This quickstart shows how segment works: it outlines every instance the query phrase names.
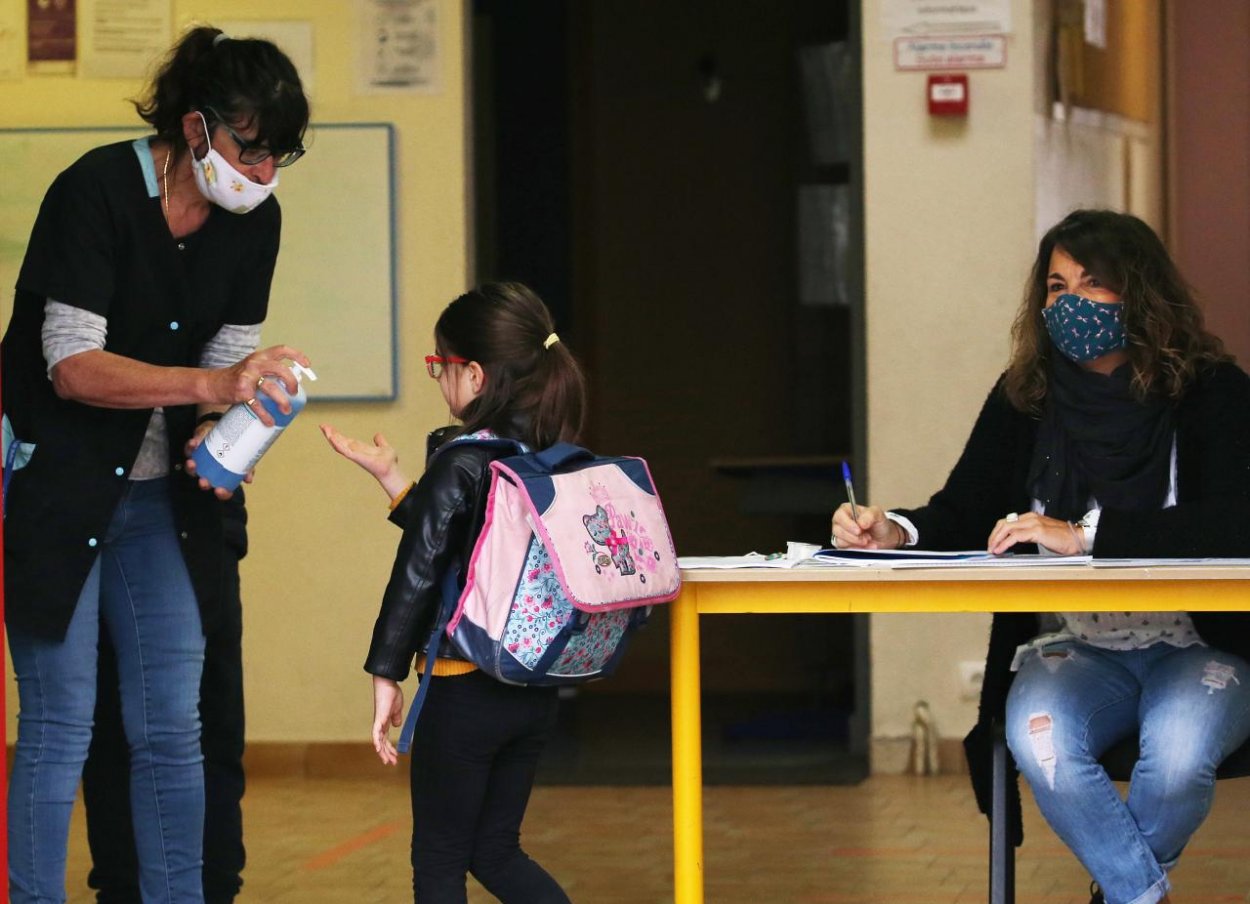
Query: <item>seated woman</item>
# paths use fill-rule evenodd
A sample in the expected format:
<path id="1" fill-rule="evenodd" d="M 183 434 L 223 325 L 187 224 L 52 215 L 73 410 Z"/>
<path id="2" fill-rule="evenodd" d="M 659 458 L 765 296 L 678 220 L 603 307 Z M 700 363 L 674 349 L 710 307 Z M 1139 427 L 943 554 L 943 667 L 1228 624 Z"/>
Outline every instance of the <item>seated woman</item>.
<path id="1" fill-rule="evenodd" d="M 1250 380 L 1203 327 L 1201 314 L 1160 240 L 1145 223 L 1127 214 L 1089 210 L 1073 212 L 1044 236 L 1013 331 L 1012 358 L 981 410 L 963 453 L 943 488 L 921 509 L 892 511 L 844 505 L 833 516 L 834 543 L 841 547 L 963 549 L 986 545 L 995 555 L 1011 550 L 1102 557 L 1247 556 L 1250 547 Z M 1003 723 L 1010 751 L 1048 823 L 1087 868 L 1097 885 L 1091 904 L 1148 904 L 1168 900 L 1168 874 L 1212 805 L 1216 767 L 1250 735 L 1250 616 L 1242 613 L 1070 611 L 1039 615 L 1017 613 L 994 616 L 977 728 L 969 737 L 970 764 L 983 811 L 989 798 L 989 724 Z M 1099 756 L 1119 740 L 1140 737 L 1140 753 L 1125 801 L 1098 763 Z M 1080 584 L 1072 584 L 1072 610 L 1082 610 Z"/>

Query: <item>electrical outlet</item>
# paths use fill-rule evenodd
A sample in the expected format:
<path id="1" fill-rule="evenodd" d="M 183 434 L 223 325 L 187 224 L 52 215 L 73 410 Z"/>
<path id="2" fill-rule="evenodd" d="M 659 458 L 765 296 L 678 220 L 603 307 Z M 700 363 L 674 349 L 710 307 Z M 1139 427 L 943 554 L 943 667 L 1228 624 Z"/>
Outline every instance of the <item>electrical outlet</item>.
<path id="1" fill-rule="evenodd" d="M 977 660 L 967 660 L 959 662 L 959 673 L 960 695 L 961 699 L 972 701 L 979 699 L 982 684 L 984 677 L 984 662 Z"/>

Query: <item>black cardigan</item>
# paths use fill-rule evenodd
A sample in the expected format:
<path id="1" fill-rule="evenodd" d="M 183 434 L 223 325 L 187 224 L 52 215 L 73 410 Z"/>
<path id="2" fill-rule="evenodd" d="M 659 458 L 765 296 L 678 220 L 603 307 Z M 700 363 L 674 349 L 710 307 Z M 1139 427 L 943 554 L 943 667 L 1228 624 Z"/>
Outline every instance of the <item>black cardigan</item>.
<path id="1" fill-rule="evenodd" d="M 1092 553 L 1096 557 L 1250 557 L 1250 376 L 1228 362 L 1209 368 L 1194 383 L 1176 406 L 1176 506 L 1147 512 L 1103 508 Z M 916 526 L 921 547 L 935 549 L 982 548 L 995 522 L 1010 511 L 1029 511 L 1032 503 L 1026 480 L 1040 420 L 1014 409 L 1005 397 L 1000 379 L 988 396 L 960 458 L 944 485 L 923 508 L 898 511 Z M 981 812 L 990 812 L 992 722 L 1001 724 L 1014 673 L 1009 670 L 1016 648 L 1038 634 L 1038 616 L 1033 613 L 999 613 L 993 619 L 977 724 L 965 740 L 973 786 Z M 1238 612 L 1194 612 L 1190 614 L 1200 636 L 1210 645 L 1250 660 L 1250 614 Z M 1011 816 L 1014 843 L 1019 844 L 1023 836 L 1017 791 Z M 1250 765 L 1250 741 L 1227 760 Z"/>
<path id="2" fill-rule="evenodd" d="M 161 367 L 197 367 L 202 348 L 224 324 L 256 324 L 264 322 L 281 229 L 281 213 L 274 197 L 244 217 L 214 206 L 199 230 L 175 242 L 166 224 L 146 141 L 110 144 L 88 152 L 57 177 L 44 198 L 18 275 L 12 316 L 0 349 L 1 405 L 18 440 L 36 445 L 28 466 L 14 471 L 7 488 L 4 546 L 5 623 L 49 640 L 62 640 L 146 433 L 152 409 L 107 408 L 59 398 L 48 376 L 41 335 L 46 301 L 52 299 L 107 318 L 106 351 Z M 222 595 L 223 506 L 181 471 L 185 442 L 193 433 L 196 405 L 164 405 L 170 457 L 170 484 L 178 534 L 206 631 L 219 621 Z"/>

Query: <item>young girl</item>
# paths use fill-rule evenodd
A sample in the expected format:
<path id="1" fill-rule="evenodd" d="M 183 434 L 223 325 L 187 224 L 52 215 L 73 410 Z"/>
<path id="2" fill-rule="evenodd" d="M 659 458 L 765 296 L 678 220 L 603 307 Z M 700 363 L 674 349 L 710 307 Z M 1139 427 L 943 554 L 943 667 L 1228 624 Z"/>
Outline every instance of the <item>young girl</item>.
<path id="1" fill-rule="evenodd" d="M 568 899 L 556 881 L 520 848 L 519 834 L 540 754 L 556 718 L 556 688 L 508 686 L 478 671 L 444 644 L 434 665 L 432 682 L 416 731 L 411 757 L 412 853 L 415 898 L 423 904 L 466 901 L 465 873 L 470 873 L 505 904 L 567 904 Z M 399 760 L 388 730 L 402 723 L 403 697 L 398 682 L 407 677 L 414 655 L 423 674 L 425 650 L 440 602 L 442 580 L 448 568 L 457 568 L 460 586 L 484 517 L 492 461 L 511 452 L 453 439 L 430 459 L 425 475 L 414 484 L 399 470 L 397 454 L 379 433 L 371 446 L 322 425 L 321 429 L 335 450 L 373 475 L 392 498 L 392 520 L 404 530 L 364 668 L 373 676 L 375 708 L 372 731 L 374 748 L 385 764 Z M 578 364 L 553 331 L 551 315 L 535 293 L 516 283 L 486 284 L 456 299 L 444 310 L 435 327 L 435 354 L 425 357 L 429 375 L 437 381 L 452 415 L 464 423 L 452 436 L 488 435 L 519 440 L 534 450 L 578 437 L 583 419 L 586 386 Z"/>

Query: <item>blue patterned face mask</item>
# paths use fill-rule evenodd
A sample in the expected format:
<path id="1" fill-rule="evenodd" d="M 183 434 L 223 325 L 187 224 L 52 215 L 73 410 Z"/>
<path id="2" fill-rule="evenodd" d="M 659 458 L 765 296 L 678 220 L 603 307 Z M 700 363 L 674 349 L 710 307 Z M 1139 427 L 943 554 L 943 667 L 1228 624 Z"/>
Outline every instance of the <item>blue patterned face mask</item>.
<path id="1" fill-rule="evenodd" d="M 1123 303 L 1098 302 L 1073 294 L 1063 294 L 1058 297 L 1053 305 L 1043 309 L 1042 315 L 1050 337 L 1056 348 L 1069 359 L 1079 363 L 1088 362 L 1127 346 L 1127 335 L 1122 321 Z"/>

